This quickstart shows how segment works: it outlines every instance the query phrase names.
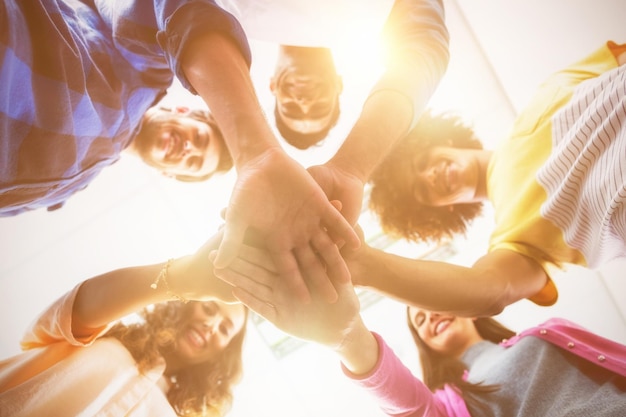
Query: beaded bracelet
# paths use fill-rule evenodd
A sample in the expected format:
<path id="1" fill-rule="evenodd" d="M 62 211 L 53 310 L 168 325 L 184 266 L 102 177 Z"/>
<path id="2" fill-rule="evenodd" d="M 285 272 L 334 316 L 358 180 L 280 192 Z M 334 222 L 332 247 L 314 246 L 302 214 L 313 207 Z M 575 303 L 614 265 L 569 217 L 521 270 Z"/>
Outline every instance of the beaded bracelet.
<path id="1" fill-rule="evenodd" d="M 156 290 L 160 282 L 161 282 L 165 285 L 166 293 L 169 296 L 183 302 L 183 303 L 187 303 L 189 300 L 171 291 L 167 279 L 168 274 L 170 265 L 173 259 L 168 259 L 167 263 L 164 266 L 159 273 L 155 280 L 150 286 L 152 289 Z"/>

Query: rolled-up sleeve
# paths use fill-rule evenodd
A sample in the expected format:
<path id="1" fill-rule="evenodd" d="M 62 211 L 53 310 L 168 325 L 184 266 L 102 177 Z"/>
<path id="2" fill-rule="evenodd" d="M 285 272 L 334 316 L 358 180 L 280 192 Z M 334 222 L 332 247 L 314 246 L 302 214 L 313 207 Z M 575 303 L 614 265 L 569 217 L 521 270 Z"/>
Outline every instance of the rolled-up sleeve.
<path id="1" fill-rule="evenodd" d="M 45 310 L 32 324 L 23 337 L 20 343 L 23 350 L 27 350 L 52 344 L 61 341 L 65 341 L 71 345 L 80 346 L 85 346 L 89 345 L 100 336 L 107 332 L 111 325 L 104 326 L 98 329 L 93 329 L 93 333 L 88 336 L 79 338 L 75 338 L 72 332 L 72 313 L 75 299 L 82 283 L 81 283 L 58 299 Z"/>
<path id="2" fill-rule="evenodd" d="M 250 68 L 251 62 L 251 51 L 243 29 L 235 17 L 212 2 L 198 0 L 184 3 L 179 8 L 165 7 L 157 13 L 157 18 L 162 20 L 162 29 L 157 32 L 157 42 L 165 52 L 170 67 L 185 88 L 195 94 L 195 90 L 188 81 L 181 67 L 180 60 L 187 45 L 193 40 L 210 33 L 218 33 L 232 41 L 237 47 Z"/>

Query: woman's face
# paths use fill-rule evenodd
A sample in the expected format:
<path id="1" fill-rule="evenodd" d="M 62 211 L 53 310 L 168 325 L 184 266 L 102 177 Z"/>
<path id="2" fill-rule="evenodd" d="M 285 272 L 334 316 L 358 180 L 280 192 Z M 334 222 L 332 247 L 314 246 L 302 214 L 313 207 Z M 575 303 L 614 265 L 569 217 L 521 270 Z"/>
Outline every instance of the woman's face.
<path id="1" fill-rule="evenodd" d="M 449 147 L 434 147 L 426 152 L 420 152 L 412 159 L 410 168 L 413 175 L 413 196 L 418 203 L 430 206 L 445 206 L 455 204 L 473 202 L 477 192 L 480 170 L 475 150 Z"/>
<path id="2" fill-rule="evenodd" d="M 425 344 L 436 352 L 447 355 L 458 357 L 464 353 L 471 345 L 483 339 L 478 333 L 474 324 L 474 319 L 432 312 L 414 307 L 409 307 L 409 315 L 411 320 L 411 324 Z"/>
<path id="3" fill-rule="evenodd" d="M 201 302 L 189 302 L 187 314 L 180 324 L 176 342 L 176 352 L 178 359 L 187 364 L 197 364 L 210 360 L 220 353 L 243 328 L 245 320 L 245 307 L 240 304 L 227 304 L 213 301 Z"/>

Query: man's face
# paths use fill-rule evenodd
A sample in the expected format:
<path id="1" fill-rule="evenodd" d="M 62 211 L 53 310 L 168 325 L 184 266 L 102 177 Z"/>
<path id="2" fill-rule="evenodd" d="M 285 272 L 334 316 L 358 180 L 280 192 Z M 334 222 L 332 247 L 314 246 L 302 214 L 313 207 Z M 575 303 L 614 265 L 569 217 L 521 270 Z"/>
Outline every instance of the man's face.
<path id="1" fill-rule="evenodd" d="M 218 128 L 210 117 L 207 117 L 206 122 L 190 117 L 188 111 L 179 109 L 170 110 L 159 108 L 152 108 L 146 115 L 141 132 L 134 140 L 133 146 L 144 162 L 160 171 L 167 176 L 177 177 L 205 177 L 215 172 L 219 162 L 220 154 L 223 146 Z"/>
<path id="2" fill-rule="evenodd" d="M 307 134 L 319 132 L 331 124 L 336 107 L 339 102 L 338 97 L 342 89 L 341 79 L 332 68 L 323 68 L 313 65 L 287 65 L 277 71 L 271 81 L 270 88 L 275 96 L 277 115 L 288 128 L 303 134 Z"/>

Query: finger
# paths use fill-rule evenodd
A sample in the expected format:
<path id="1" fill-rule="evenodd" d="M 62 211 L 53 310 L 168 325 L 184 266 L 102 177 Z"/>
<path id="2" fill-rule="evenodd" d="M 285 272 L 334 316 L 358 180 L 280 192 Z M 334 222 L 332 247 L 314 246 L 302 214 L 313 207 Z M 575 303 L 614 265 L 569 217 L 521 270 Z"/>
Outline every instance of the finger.
<path id="1" fill-rule="evenodd" d="M 240 274 L 240 273 L 229 268 L 225 269 L 216 269 L 214 273 L 218 278 L 232 286 L 237 288 L 241 288 L 256 295 L 260 298 L 266 301 L 272 299 L 273 295 L 272 287 L 266 283 L 271 282 L 271 279 L 263 278 L 259 278 L 259 281 L 248 276 Z"/>
<path id="2" fill-rule="evenodd" d="M 280 278 L 285 280 L 287 285 L 289 285 L 297 298 L 304 303 L 309 303 L 311 300 L 309 291 L 301 274 L 297 260 L 292 251 L 277 251 L 275 252 L 271 252 L 271 257 L 276 267 L 276 270 Z"/>
<path id="3" fill-rule="evenodd" d="M 332 283 L 343 283 L 351 281 L 350 273 L 345 261 L 341 254 L 339 247 L 335 244 L 327 233 L 321 230 L 320 232 L 313 236 L 311 243 L 312 246 L 326 266 L 326 273 L 330 278 Z"/>
<path id="4" fill-rule="evenodd" d="M 343 205 L 340 200 L 330 200 L 330 202 L 337 211 L 341 212 Z"/>
<path id="5" fill-rule="evenodd" d="M 335 242 L 342 241 L 350 247 L 355 249 L 360 246 L 360 241 L 356 233 L 353 228 L 337 209 L 331 206 L 324 214 L 322 217 L 322 224 L 326 229 Z"/>
<path id="6" fill-rule="evenodd" d="M 263 268 L 269 271 L 273 272 L 277 272 L 275 265 L 270 256 L 269 251 L 244 244 L 240 249 L 239 254 L 239 258 L 245 261 Z"/>
<path id="7" fill-rule="evenodd" d="M 226 268 L 237 256 L 240 248 L 243 242 L 247 226 L 231 220 L 227 221 L 223 231 L 223 238 L 218 248 L 217 253 L 213 262 L 216 268 Z"/>
<path id="8" fill-rule="evenodd" d="M 253 280 L 263 285 L 269 286 L 273 286 L 278 278 L 276 273 L 254 263 L 251 263 L 240 257 L 238 257 L 230 264 L 227 270 Z M 221 271 L 220 269 L 215 271 Z"/>
<path id="9" fill-rule="evenodd" d="M 304 247 L 293 249 L 301 269 L 305 274 L 307 282 L 315 288 L 322 296 L 326 300 L 331 303 L 334 303 L 337 299 L 338 295 L 327 273 L 326 268 L 311 246 L 307 245 Z"/>
<path id="10" fill-rule="evenodd" d="M 233 293 L 234 297 L 238 299 L 242 304 L 246 305 L 249 309 L 253 311 L 270 322 L 274 322 L 276 319 L 277 313 L 276 309 L 273 305 L 262 300 L 255 296 L 255 294 L 247 291 L 242 288 L 234 288 Z"/>

